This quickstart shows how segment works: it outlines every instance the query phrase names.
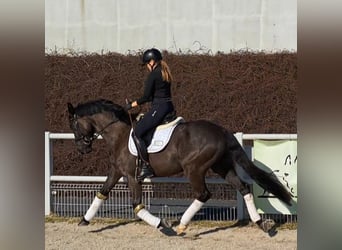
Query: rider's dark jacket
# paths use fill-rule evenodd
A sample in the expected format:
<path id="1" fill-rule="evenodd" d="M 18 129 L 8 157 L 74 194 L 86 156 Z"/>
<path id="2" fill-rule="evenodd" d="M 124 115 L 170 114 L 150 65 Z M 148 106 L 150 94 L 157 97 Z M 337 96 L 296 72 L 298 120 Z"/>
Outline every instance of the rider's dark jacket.
<path id="1" fill-rule="evenodd" d="M 169 82 L 163 81 L 162 76 L 161 67 L 162 66 L 158 65 L 157 66 L 148 76 L 145 82 L 143 96 L 137 100 L 137 104 L 140 105 L 144 103 L 152 101 L 153 104 L 154 99 L 163 99 L 166 101 L 171 101 L 171 89 L 170 85 L 171 85 Z"/>
<path id="2" fill-rule="evenodd" d="M 168 113 L 174 111 L 174 107 L 171 98 L 171 83 L 163 80 L 162 77 L 161 66 L 157 65 L 155 69 L 151 72 L 149 74 L 145 82 L 144 88 L 144 92 L 141 98 L 137 99 L 137 104 L 140 105 L 147 102 L 152 102 L 151 108 L 144 116 L 144 118 L 137 123 L 135 129 L 135 134 L 137 137 L 142 139 L 144 135 L 150 130 L 158 126 L 163 120 Z"/>

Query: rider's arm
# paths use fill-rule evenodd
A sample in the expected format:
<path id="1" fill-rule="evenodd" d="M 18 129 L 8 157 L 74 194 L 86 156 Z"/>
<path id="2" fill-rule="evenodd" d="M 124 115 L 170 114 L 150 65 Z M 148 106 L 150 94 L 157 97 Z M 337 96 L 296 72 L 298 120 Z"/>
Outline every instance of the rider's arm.
<path id="1" fill-rule="evenodd" d="M 151 101 L 152 99 L 154 88 L 154 74 L 150 74 L 147 79 L 145 83 L 144 91 L 143 96 L 132 103 L 132 107 L 135 107 L 144 103 Z"/>

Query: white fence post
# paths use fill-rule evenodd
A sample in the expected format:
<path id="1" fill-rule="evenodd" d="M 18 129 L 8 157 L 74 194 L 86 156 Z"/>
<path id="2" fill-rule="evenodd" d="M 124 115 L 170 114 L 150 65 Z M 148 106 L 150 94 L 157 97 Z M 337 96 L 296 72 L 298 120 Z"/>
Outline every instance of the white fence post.
<path id="1" fill-rule="evenodd" d="M 51 156 L 52 148 L 52 144 L 50 140 L 50 132 L 45 132 L 45 215 L 49 215 L 51 211 L 51 198 L 50 193 L 51 195 L 50 184 L 50 177 L 52 174 L 53 167 L 52 169 L 53 160 Z"/>
<path id="2" fill-rule="evenodd" d="M 237 192 L 237 219 L 239 220 L 243 220 L 245 218 L 244 205 L 244 200 L 242 196 L 239 191 L 235 191 Z M 235 137 L 236 137 L 242 147 L 243 147 L 243 133 L 241 132 L 237 132 L 236 134 L 235 132 Z"/>

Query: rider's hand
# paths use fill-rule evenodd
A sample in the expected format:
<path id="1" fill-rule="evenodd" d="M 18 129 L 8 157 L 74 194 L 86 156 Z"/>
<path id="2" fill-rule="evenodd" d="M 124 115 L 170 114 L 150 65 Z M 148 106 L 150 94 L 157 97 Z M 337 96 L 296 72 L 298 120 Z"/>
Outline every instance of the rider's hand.
<path id="1" fill-rule="evenodd" d="M 129 103 L 125 104 L 124 109 L 127 111 L 131 109 L 132 109 L 132 104 L 130 101 Z"/>

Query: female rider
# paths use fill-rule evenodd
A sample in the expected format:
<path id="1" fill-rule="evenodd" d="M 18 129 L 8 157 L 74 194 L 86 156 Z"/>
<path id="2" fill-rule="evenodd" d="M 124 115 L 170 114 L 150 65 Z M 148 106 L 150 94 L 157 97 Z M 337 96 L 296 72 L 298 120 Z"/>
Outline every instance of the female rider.
<path id="1" fill-rule="evenodd" d="M 138 151 L 139 156 L 142 161 L 141 171 L 137 178 L 138 181 L 142 181 L 147 177 L 154 177 L 154 172 L 150 165 L 147 150 L 147 146 L 143 138 L 146 133 L 160 124 L 168 113 L 174 111 L 174 107 L 171 98 L 171 86 L 172 76 L 169 68 L 167 64 L 163 59 L 161 53 L 158 49 L 153 48 L 145 51 L 142 58 L 143 65 L 145 65 L 150 73 L 149 74 L 144 84 L 144 91 L 142 96 L 135 101 L 128 103 L 125 107 L 126 111 L 148 102 L 151 102 L 151 107 L 141 120 L 137 123 L 132 136 Z"/>

